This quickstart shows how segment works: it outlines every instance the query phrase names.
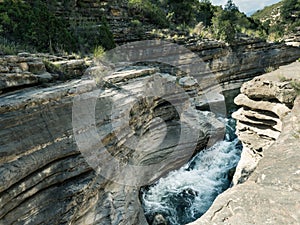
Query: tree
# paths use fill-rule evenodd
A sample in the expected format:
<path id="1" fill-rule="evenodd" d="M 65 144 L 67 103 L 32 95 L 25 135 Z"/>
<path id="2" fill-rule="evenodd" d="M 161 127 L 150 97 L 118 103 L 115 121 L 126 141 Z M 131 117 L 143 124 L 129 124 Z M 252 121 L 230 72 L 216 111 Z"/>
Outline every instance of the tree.
<path id="1" fill-rule="evenodd" d="M 167 4 L 167 8 L 169 8 L 170 12 L 168 13 L 174 13 L 174 19 L 173 17 L 175 23 L 180 24 L 184 23 L 185 24 L 191 24 L 195 23 L 195 7 L 198 3 L 198 0 L 184 0 L 186 1 L 178 0 L 168 0 L 166 4 Z"/>
<path id="2" fill-rule="evenodd" d="M 234 12 L 235 11 L 239 11 L 238 7 L 233 2 L 232 0 L 228 0 L 225 6 L 224 10 L 226 11 L 230 11 Z"/>
<path id="3" fill-rule="evenodd" d="M 281 12 L 281 16 L 284 21 L 284 22 L 288 23 L 292 23 L 297 21 L 298 19 L 299 21 L 300 13 L 300 1 L 298 0 L 285 0 L 283 3 L 282 9 Z"/>
<path id="4" fill-rule="evenodd" d="M 68 29 L 66 20 L 61 18 L 57 18 L 53 12 L 49 10 L 49 4 L 41 0 L 24 1 L 18 0 L 10 1 L 12 0 L 4 0 L 0 5 L 0 22 L 3 30 L 1 35 L 13 41 L 16 41 L 25 45 L 33 46 L 40 51 L 57 51 L 61 49 L 75 50 L 75 39 Z"/>
<path id="5" fill-rule="evenodd" d="M 219 39 L 224 40 L 229 43 L 231 43 L 235 38 L 236 30 L 234 25 L 225 12 L 226 11 L 220 10 L 218 10 L 214 15 L 213 19 L 212 17 L 212 22 L 213 32 L 216 38 Z"/>
<path id="6" fill-rule="evenodd" d="M 205 27 L 210 26 L 212 22 L 212 18 L 214 14 L 214 9 L 210 1 L 208 0 L 203 0 L 198 4 L 196 18 L 197 22 L 202 22 Z"/>
<path id="7" fill-rule="evenodd" d="M 213 31 L 217 39 L 218 38 L 224 40 L 229 43 L 231 43 L 234 41 L 237 31 L 237 25 L 238 15 L 239 11 L 237 6 L 234 4 L 232 0 L 228 0 L 227 4 L 225 6 L 224 10 L 220 9 L 216 12 L 215 12 L 213 20 L 212 18 L 213 27 Z"/>

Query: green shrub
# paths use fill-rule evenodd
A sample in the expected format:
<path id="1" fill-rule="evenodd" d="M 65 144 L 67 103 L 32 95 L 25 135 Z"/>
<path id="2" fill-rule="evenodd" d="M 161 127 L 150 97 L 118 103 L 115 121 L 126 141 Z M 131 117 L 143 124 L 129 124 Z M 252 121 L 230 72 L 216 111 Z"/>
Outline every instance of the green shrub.
<path id="1" fill-rule="evenodd" d="M 90 53 L 94 51 L 94 50 L 97 46 L 101 46 L 106 50 L 108 50 L 114 48 L 115 46 L 113 35 L 111 32 L 105 19 L 103 19 L 100 25 L 90 24 L 86 24 L 77 28 L 76 26 L 73 32 L 76 33 L 75 37 L 78 42 L 77 45 L 81 53 Z"/>
<path id="2" fill-rule="evenodd" d="M 101 45 L 106 49 L 110 49 L 115 47 L 114 39 L 112 34 L 105 19 L 102 20 L 100 25 L 93 24 L 87 25 L 89 26 L 78 27 L 78 24 L 71 24 L 72 22 L 61 17 L 57 17 L 54 13 L 55 1 L 31 0 L 32 1 L 12 0 L 4 0 L 2 3 L 0 0 L 0 36 L 8 40 L 13 43 L 16 42 L 26 46 L 33 46 L 37 51 L 46 52 L 50 52 L 69 53 L 73 52 L 82 53 L 91 53 L 97 45 Z M 8 47 L 10 46 L 1 47 L 7 52 L 11 51 Z"/>
<path id="3" fill-rule="evenodd" d="M 48 3 L 40 0 L 35 0 L 28 2 L 17 0 L 4 0 L 0 5 L 0 24 L 2 24 L 1 35 L 13 41 L 19 42 L 29 46 L 33 46 L 39 51 L 57 51 L 60 49 L 64 49 L 73 50 L 75 47 L 75 40 L 68 30 L 66 21 L 60 18 L 57 18 L 49 9 Z"/>
<path id="4" fill-rule="evenodd" d="M 166 15 L 161 8 L 160 9 L 157 5 L 153 4 L 148 0 L 129 0 L 128 3 L 129 10 L 131 14 L 131 16 L 137 17 L 137 19 L 143 19 L 144 17 L 149 19 L 153 23 L 162 27 L 167 27 L 168 25 L 167 18 L 166 20 Z"/>
<path id="5" fill-rule="evenodd" d="M 291 80 L 286 77 L 282 75 L 277 76 L 279 77 L 279 81 L 281 82 L 285 82 Z"/>
<path id="6" fill-rule="evenodd" d="M 272 66 L 269 66 L 264 69 L 265 73 L 269 73 L 275 70 L 276 68 Z"/>
<path id="7" fill-rule="evenodd" d="M 300 81 L 295 81 L 295 80 L 291 82 L 292 87 L 293 87 L 297 94 L 298 95 L 300 95 Z"/>
<path id="8" fill-rule="evenodd" d="M 142 25 L 142 24 L 139 20 L 135 19 L 130 21 L 132 26 L 135 27 L 141 27 Z"/>
<path id="9" fill-rule="evenodd" d="M 236 21 L 235 12 L 227 11 L 223 10 L 219 10 L 217 11 L 216 11 L 214 16 L 212 20 L 213 33 L 214 33 L 215 38 L 226 41 L 227 42 L 232 44 L 235 39 L 235 38 L 237 31 Z"/>
<path id="10" fill-rule="evenodd" d="M 100 57 L 104 56 L 105 52 L 105 50 L 102 46 L 98 45 L 100 46 L 96 46 L 94 50 L 94 54 L 93 54 L 95 58 L 102 58 Z"/>
<path id="11" fill-rule="evenodd" d="M 137 35 L 137 36 L 141 38 L 145 32 L 143 26 L 142 22 L 138 21 L 140 20 L 135 19 L 130 21 L 132 30 L 131 32 L 132 32 Z"/>
<path id="12" fill-rule="evenodd" d="M 21 44 L 14 41 L 12 41 L 4 37 L 0 36 L 0 54 L 9 55 L 14 55 L 20 52 L 26 52 L 24 51 L 33 52 L 37 52 L 35 51 L 37 50 L 30 46 L 26 46 Z"/>

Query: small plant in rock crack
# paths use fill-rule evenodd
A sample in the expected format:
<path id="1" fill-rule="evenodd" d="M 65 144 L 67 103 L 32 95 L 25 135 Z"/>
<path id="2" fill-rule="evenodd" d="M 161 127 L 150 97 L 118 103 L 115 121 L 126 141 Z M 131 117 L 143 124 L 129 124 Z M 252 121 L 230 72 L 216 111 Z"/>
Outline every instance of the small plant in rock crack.
<path id="1" fill-rule="evenodd" d="M 279 81 L 282 82 L 290 81 L 291 79 L 286 77 L 283 75 L 279 75 Z"/>
<path id="2" fill-rule="evenodd" d="M 268 67 L 264 69 L 265 73 L 269 73 L 275 70 L 276 68 L 272 66 L 268 66 Z"/>
<path id="3" fill-rule="evenodd" d="M 291 83 L 291 85 L 294 89 L 296 91 L 297 95 L 300 95 L 300 81 L 293 80 Z"/>
<path id="4" fill-rule="evenodd" d="M 299 139 L 300 137 L 300 130 L 297 130 L 292 134 L 294 138 Z"/>
<path id="5" fill-rule="evenodd" d="M 95 58 L 100 58 L 104 56 L 105 54 L 105 49 L 100 45 L 99 45 L 95 47 L 94 50 L 93 54 Z"/>

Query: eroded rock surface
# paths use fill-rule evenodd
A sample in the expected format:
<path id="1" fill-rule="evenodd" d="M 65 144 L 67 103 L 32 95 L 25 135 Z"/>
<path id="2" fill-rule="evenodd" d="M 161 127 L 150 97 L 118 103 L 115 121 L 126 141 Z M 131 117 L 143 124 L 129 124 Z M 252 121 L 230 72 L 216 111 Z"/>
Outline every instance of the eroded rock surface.
<path id="1" fill-rule="evenodd" d="M 170 103 L 156 95 L 143 98 L 144 91 L 156 78 L 164 78 L 169 85 L 176 85 L 176 77 L 169 74 L 162 74 L 158 68 L 144 67 L 131 67 L 118 71 L 110 76 L 106 77 L 107 87 L 102 86 L 96 106 L 92 107 L 88 97 L 81 103 L 81 107 L 95 112 L 95 123 L 105 149 L 95 146 L 90 154 L 97 153 L 91 156 L 97 163 L 103 152 L 109 153 L 115 161 L 106 161 L 105 167 L 100 165 L 104 172 L 96 173 L 99 168 L 90 161 L 87 155 L 81 154 L 74 136 L 74 131 L 83 135 L 88 134 L 94 127 L 74 127 L 74 121 L 84 121 L 85 116 L 78 111 L 74 116 L 73 100 L 79 96 L 83 97 L 92 96 L 93 91 L 99 90 L 92 79 L 75 80 L 45 88 L 33 87 L 2 94 L 0 104 L 1 120 L 0 143 L 0 224 L 117 224 L 147 224 L 139 199 L 139 184 L 144 184 L 152 182 L 169 171 L 178 168 L 189 159 L 194 152 L 203 148 L 211 136 L 221 138 L 224 131 L 224 125 L 210 112 L 203 112 L 193 109 L 188 110 L 184 104 L 182 114 L 173 107 L 183 99 L 188 97 L 186 104 L 192 100 L 183 92 L 172 92 L 170 96 L 166 97 Z M 139 169 L 136 174 L 123 173 L 129 165 L 137 165 Z M 168 86 L 161 84 L 154 85 L 158 93 Z M 89 136 L 79 136 L 84 137 L 86 141 L 92 143 L 95 139 Z M 180 140 L 181 132 L 185 133 L 187 138 Z M 147 166 L 152 169 L 142 173 Z M 131 179 L 133 185 L 126 185 Z M 185 121 L 179 121 L 183 116 Z M 192 149 L 192 152 L 185 149 Z"/>
<path id="2" fill-rule="evenodd" d="M 242 108 L 233 114 L 233 118 L 237 119 L 237 134 L 239 138 L 243 143 L 243 150 L 242 157 L 233 180 L 234 185 L 245 181 L 255 168 L 257 163 L 264 155 L 264 151 L 267 149 L 277 140 L 281 133 L 283 128 L 282 121 L 285 116 L 290 112 L 297 94 L 297 92 L 293 86 L 300 78 L 300 71 L 299 62 L 286 66 L 281 67 L 280 69 L 256 78 L 243 84 L 241 88 L 241 94 L 235 98 L 235 103 Z"/>
<path id="3" fill-rule="evenodd" d="M 30 86 L 37 86 L 37 85 L 50 83 L 57 80 L 68 80 L 68 79 L 81 77 L 88 66 L 88 62 L 82 59 L 69 59 L 66 57 L 58 57 L 45 54 L 31 54 L 23 52 L 16 55 L 7 55 L 0 58 L 0 93 L 12 91 L 17 89 L 21 89 Z"/>
<path id="4" fill-rule="evenodd" d="M 300 63 L 297 62 L 290 65 L 282 67 L 280 69 L 256 78 L 249 82 L 245 83 L 241 89 L 243 94 L 237 98 L 237 102 L 243 107 L 233 115 L 238 121 L 238 126 L 237 133 L 242 142 L 244 147 L 242 157 L 237 169 L 239 171 L 235 175 L 235 185 L 222 194 L 218 196 L 211 208 L 199 219 L 189 225 L 218 224 L 277 224 L 300 224 L 300 213 L 299 209 L 300 201 L 300 169 L 299 165 L 300 155 L 299 147 L 300 135 L 300 98 L 295 95 L 300 91 L 292 88 L 298 82 L 300 82 Z M 274 107 L 269 107 L 259 106 L 266 104 L 275 104 L 284 110 L 274 110 Z M 280 134 L 274 136 L 269 131 L 275 132 Z M 239 101 L 242 99 L 246 99 L 246 101 Z"/>
<path id="5" fill-rule="evenodd" d="M 1 58 L 0 109 L 0 224 L 102 224 L 147 224 L 138 198 L 139 186 L 126 186 L 97 175 L 95 171 L 80 152 L 74 136 L 72 120 L 72 110 L 74 97 L 95 90 L 95 84 L 87 80 L 72 80 L 64 83 L 61 81 L 80 77 L 87 66 L 86 62 L 72 58 L 38 55 L 34 56 L 26 52 L 15 56 L 7 56 Z M 262 72 L 266 66 L 276 59 L 275 66 L 287 63 L 299 57 L 300 53 L 299 49 L 280 45 L 272 45 L 257 41 L 239 43 L 239 49 L 234 51 L 223 43 L 196 40 L 186 44 L 205 61 L 204 68 L 199 68 L 199 77 L 203 78 L 203 85 L 184 75 L 176 78 L 171 72 L 155 67 L 132 67 L 121 70 L 108 77 L 100 99 L 94 108 L 87 104 L 87 109 L 95 110 L 96 124 L 100 131 L 106 131 L 103 140 L 111 155 L 120 162 L 120 167 L 111 167 L 110 161 L 106 161 L 107 168 L 112 168 L 113 173 L 104 175 L 110 177 L 126 165 L 152 166 L 155 173 L 146 173 L 142 176 L 123 176 L 121 172 L 118 179 L 128 180 L 133 179 L 139 183 L 152 182 L 169 171 L 179 167 L 193 154 L 185 150 L 190 147 L 200 151 L 207 143 L 211 144 L 222 136 L 223 126 L 212 113 L 200 111 L 212 106 L 217 107 L 225 98 L 211 86 L 211 92 L 203 96 L 200 88 L 215 75 L 225 90 L 239 87 L 241 83 Z M 191 137 L 196 134 L 188 135 L 176 151 L 171 160 L 160 167 L 155 167 L 157 162 L 167 159 L 178 142 L 178 122 L 179 117 L 168 103 L 159 98 L 142 99 L 135 104 L 136 100 L 131 94 L 142 96 L 144 87 L 150 84 L 149 79 L 155 76 L 180 85 L 190 98 L 189 100 L 197 110 L 188 111 L 183 114 L 186 120 L 182 129 L 185 133 L 191 126 L 195 130 L 199 130 L 196 143 Z M 133 147 L 141 147 L 142 151 L 133 151 L 127 145 L 135 134 L 142 141 Z M 280 130 L 280 118 L 275 119 L 271 114 L 267 118 L 274 128 Z M 121 112 L 130 115 L 129 124 L 122 124 L 121 115 L 112 112 Z M 168 98 L 175 100 L 185 99 L 183 95 L 175 92 Z M 152 144 L 151 140 L 158 142 L 165 138 L 158 151 L 152 151 L 158 146 Z M 119 133 L 117 137 L 111 130 L 111 121 Z M 188 63 L 194 60 L 188 58 L 181 60 Z M 129 133 L 123 132 L 125 127 L 130 127 Z M 167 126 L 171 135 L 165 136 Z M 164 120 L 152 120 L 159 116 Z M 275 126 L 273 120 L 278 121 Z M 213 73 L 208 72 L 209 67 Z"/>

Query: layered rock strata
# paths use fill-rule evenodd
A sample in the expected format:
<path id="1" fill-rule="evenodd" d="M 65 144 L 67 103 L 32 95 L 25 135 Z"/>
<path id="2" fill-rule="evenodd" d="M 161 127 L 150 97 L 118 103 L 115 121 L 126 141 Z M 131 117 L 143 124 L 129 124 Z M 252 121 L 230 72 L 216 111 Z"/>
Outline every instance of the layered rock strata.
<path id="1" fill-rule="evenodd" d="M 74 80 L 63 83 L 64 80 L 81 77 L 88 63 L 79 59 L 21 53 L 17 56 L 3 56 L 1 62 L 0 131 L 0 188 L 0 224 L 100 224 L 147 224 L 138 198 L 139 186 L 127 186 L 103 177 L 112 178 L 112 174 L 104 173 L 104 177 L 97 174 L 92 162 L 86 160 L 79 150 L 73 133 L 72 114 L 73 101 L 76 96 L 90 92 L 96 87 L 87 80 L 80 81 Z M 149 79 L 155 77 L 163 78 L 169 82 L 178 84 L 187 94 L 192 105 L 199 110 L 189 111 L 184 114 L 186 120 L 182 128 L 184 132 L 191 127 L 201 131 L 196 142 L 187 137 L 172 156 L 173 161 L 164 164 L 153 173 L 145 174 L 145 176 L 125 177 L 139 183 L 152 182 L 169 171 L 179 167 L 194 153 L 185 150 L 189 147 L 199 150 L 206 145 L 211 136 L 221 138 L 217 134 L 223 131 L 223 125 L 218 122 L 212 113 L 198 111 L 208 109 L 207 105 L 217 104 L 225 100 L 219 94 L 210 96 L 209 103 L 203 97 L 199 86 L 204 87 L 190 77 L 177 77 L 167 69 L 153 66 L 124 68 L 109 77 L 104 86 L 102 96 L 96 105 L 96 124 L 100 129 L 108 132 L 102 139 L 109 151 L 123 166 L 131 164 L 146 167 L 167 159 L 178 143 L 179 118 L 172 106 L 159 98 L 142 99 L 135 104 L 136 100 L 129 93 L 142 96 L 143 87 L 149 86 Z M 203 68 L 199 68 L 198 74 L 204 81 L 215 80 L 215 74 L 225 90 L 239 87 L 241 83 L 262 72 L 269 63 L 276 66 L 290 61 L 298 57 L 299 49 L 263 43 L 257 40 L 241 42 L 239 50 L 235 52 L 224 44 L 213 41 L 192 41 L 186 45 L 204 60 Z M 136 135 L 141 139 L 141 143 L 133 146 L 141 146 L 142 151 L 132 151 L 130 141 Z M 112 113 L 112 108 L 116 112 L 130 113 L 129 124 L 120 123 L 122 117 Z M 149 139 L 159 142 L 164 138 L 164 145 L 158 145 L 160 150 L 155 152 L 155 147 Z M 169 97 L 170 100 L 185 98 L 179 93 Z M 111 131 L 111 122 L 117 130 L 119 135 Z M 191 62 L 194 58 L 184 58 L 184 62 Z M 127 126 L 131 133 L 123 133 Z M 107 161 L 106 168 L 111 168 L 110 161 Z M 165 136 L 167 130 L 173 135 Z M 164 119 L 151 121 L 156 117 Z M 115 166 L 112 171 L 120 171 Z M 271 62 L 276 57 L 277 63 Z M 128 106 L 134 110 L 128 111 Z M 113 97 L 113 101 L 107 100 Z"/>
<path id="2" fill-rule="evenodd" d="M 266 69 L 277 68 L 282 65 L 293 62 L 300 57 L 300 49 L 294 47 L 285 45 L 281 43 L 268 43 L 260 39 L 254 39 L 247 37 L 243 37 L 235 41 L 235 46 L 231 47 L 224 43 L 213 40 L 203 39 L 196 35 L 191 35 L 190 33 L 177 30 L 161 29 L 157 30 L 157 25 L 153 24 L 146 18 L 140 18 L 142 26 L 138 27 L 134 25 L 133 20 L 128 7 L 128 0 L 114 0 L 110 1 L 104 0 L 99 1 L 87 0 L 71 0 L 67 1 L 56 1 L 56 5 L 54 9 L 57 15 L 71 21 L 73 28 L 78 32 L 87 32 L 92 29 L 96 29 L 102 22 L 103 17 L 106 18 L 112 32 L 115 40 L 118 45 L 135 41 L 154 39 L 163 39 L 183 45 L 198 54 L 201 59 L 207 63 L 212 71 L 220 76 L 220 81 L 226 85 L 226 90 L 233 87 L 238 88 L 244 82 L 260 74 L 264 73 Z M 155 28 L 157 32 L 152 32 Z"/>
<path id="3" fill-rule="evenodd" d="M 232 47 L 229 47 L 224 43 L 212 41 L 199 41 L 191 39 L 186 44 L 187 48 L 196 53 L 204 62 L 208 64 L 210 71 L 215 74 L 219 82 L 222 86 L 224 90 L 229 90 L 241 87 L 244 82 L 264 73 L 269 70 L 274 70 L 280 66 L 293 62 L 299 58 L 300 48 L 289 46 L 282 44 L 276 44 L 268 43 L 258 39 L 253 39 L 243 38 L 236 41 L 236 45 Z"/>
<path id="4" fill-rule="evenodd" d="M 62 81 L 77 78 L 82 76 L 89 65 L 89 61 L 68 57 L 60 57 L 51 55 L 43 54 L 30 54 L 24 52 L 17 55 L 7 55 L 0 58 L 0 93 L 5 92 L 9 92 L 18 89 L 22 89 L 31 86 L 37 86 L 43 84 L 47 84 L 52 83 L 56 81 Z"/>
<path id="5" fill-rule="evenodd" d="M 241 89 L 242 94 L 235 99 L 236 103 L 243 107 L 238 112 L 234 113 L 234 117 L 238 120 L 237 133 L 244 145 L 242 156 L 235 175 L 235 185 L 217 197 L 211 208 L 199 219 L 189 225 L 209 224 L 299 224 L 300 220 L 299 206 L 300 202 L 299 192 L 300 176 L 299 164 L 300 156 L 299 148 L 300 128 L 300 100 L 299 95 L 300 85 L 300 63 L 297 62 L 290 65 L 282 67 L 278 70 L 258 77 L 249 82 L 245 83 Z"/>
<path id="6" fill-rule="evenodd" d="M 293 33 L 290 34 L 285 36 L 284 40 L 287 45 L 296 46 L 296 47 L 300 47 L 300 27 L 296 27 L 296 28 Z"/>
<path id="7" fill-rule="evenodd" d="M 183 105 L 182 112 L 176 110 L 176 106 L 183 100 L 191 101 L 184 92 L 172 92 L 167 101 L 159 97 L 151 96 L 143 98 L 145 89 L 151 85 L 153 80 L 162 78 L 170 85 L 176 85 L 176 77 L 169 74 L 161 73 L 159 68 L 143 67 L 129 67 L 118 71 L 107 78 L 106 84 L 99 89 L 91 79 L 75 80 L 46 87 L 31 87 L 2 94 L 0 104 L 0 224 L 106 224 L 147 224 L 139 199 L 139 185 L 151 183 L 169 171 L 178 168 L 189 159 L 194 152 L 203 148 L 211 136 L 222 136 L 225 127 L 209 112 L 201 112 Z M 94 126 L 81 127 L 73 124 L 88 121 L 85 112 L 94 112 L 97 133 L 101 138 L 102 147 L 93 146 L 91 158 L 82 152 L 80 141 L 94 143 L 96 139 L 88 135 Z M 89 101 L 95 90 L 100 91 L 95 106 Z M 121 173 L 133 164 L 140 169 L 134 173 Z M 75 113 L 73 102 L 75 98 L 84 99 L 78 106 L 80 110 Z M 155 90 L 159 92 L 169 85 L 155 84 Z M 103 166 L 102 156 L 108 159 Z M 180 138 L 184 133 L 187 138 Z"/>
<path id="8" fill-rule="evenodd" d="M 300 78 L 300 73 L 299 64 L 298 62 L 286 67 L 281 67 L 280 69 L 260 77 L 255 78 L 252 80 L 243 84 L 241 88 L 241 94 L 235 98 L 235 103 L 241 108 L 231 116 L 237 120 L 237 134 L 243 145 L 243 150 L 242 157 L 233 180 L 234 184 L 243 183 L 254 170 L 258 162 L 264 155 L 264 151 L 270 147 L 275 142 L 282 132 L 282 120 L 290 112 L 297 94 L 297 92 L 293 86 L 293 79 L 296 80 Z"/>

